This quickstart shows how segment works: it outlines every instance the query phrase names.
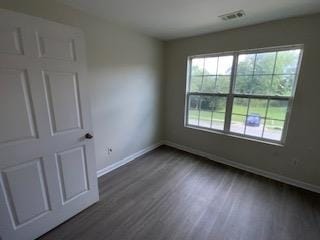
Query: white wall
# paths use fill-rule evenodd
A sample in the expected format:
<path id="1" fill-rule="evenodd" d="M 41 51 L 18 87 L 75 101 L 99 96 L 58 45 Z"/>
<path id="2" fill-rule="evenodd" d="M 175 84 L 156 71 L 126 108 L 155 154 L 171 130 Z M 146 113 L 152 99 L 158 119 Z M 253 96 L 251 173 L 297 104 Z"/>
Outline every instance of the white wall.
<path id="1" fill-rule="evenodd" d="M 161 138 L 160 112 L 161 108 L 160 100 L 162 87 L 161 83 L 162 59 L 162 43 L 156 40 L 125 28 L 91 16 L 50 0 L 30 0 L 26 1 L 16 0 L 0 0 L 0 7 L 40 17 L 61 23 L 78 27 L 84 31 L 87 45 L 88 83 L 90 91 L 97 164 L 97 168 L 101 169 L 118 161 L 146 147 L 158 142 Z M 106 154 L 106 146 L 112 147 L 113 151 L 108 158 Z"/>
<path id="2" fill-rule="evenodd" d="M 165 42 L 165 76 L 166 80 L 165 131 L 165 138 L 170 141 L 193 148 L 228 159 L 240 164 L 266 171 L 315 185 L 320 187 L 320 156 L 319 152 L 320 142 L 320 118 L 319 97 L 320 81 L 319 77 L 320 35 L 320 14 L 303 17 L 271 22 L 263 24 L 195 37 Z M 305 44 L 303 59 L 286 142 L 284 147 L 276 146 L 232 137 L 219 134 L 215 134 L 183 127 L 187 57 L 191 55 L 257 48 L 301 43 Z"/>

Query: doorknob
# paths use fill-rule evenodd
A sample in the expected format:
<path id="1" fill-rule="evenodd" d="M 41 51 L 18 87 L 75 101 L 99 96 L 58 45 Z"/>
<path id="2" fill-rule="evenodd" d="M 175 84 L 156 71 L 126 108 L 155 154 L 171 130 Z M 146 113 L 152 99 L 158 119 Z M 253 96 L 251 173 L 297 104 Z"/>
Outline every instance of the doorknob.
<path id="1" fill-rule="evenodd" d="M 85 136 L 86 139 L 92 139 L 93 137 L 90 133 L 86 133 Z"/>

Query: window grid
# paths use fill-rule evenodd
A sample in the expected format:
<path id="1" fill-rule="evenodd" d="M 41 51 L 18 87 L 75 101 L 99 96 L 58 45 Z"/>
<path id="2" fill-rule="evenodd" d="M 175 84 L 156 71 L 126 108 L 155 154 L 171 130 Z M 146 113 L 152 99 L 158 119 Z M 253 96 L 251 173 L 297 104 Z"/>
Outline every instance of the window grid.
<path id="1" fill-rule="evenodd" d="M 216 73 L 215 80 L 214 89 L 216 89 L 217 80 L 218 78 L 218 74 L 219 60 L 220 59 L 218 56 L 216 67 Z M 211 121 L 212 123 L 212 120 Z"/>
<path id="2" fill-rule="evenodd" d="M 189 71 L 186 98 L 186 111 L 185 125 L 215 132 L 221 132 L 226 134 L 237 135 L 263 141 L 279 143 L 283 143 L 286 136 L 289 117 L 296 85 L 302 57 L 303 47 L 302 45 L 293 46 L 264 49 L 233 52 L 220 55 L 218 54 L 197 56 L 189 58 L 188 65 Z M 235 90 L 236 78 L 240 76 L 247 76 L 252 78 L 251 81 L 256 76 L 271 76 L 271 81 L 270 88 L 272 89 L 275 76 L 294 76 L 290 96 L 286 96 L 272 95 L 269 91 L 267 95 L 259 94 L 250 94 L 236 93 Z M 247 124 L 245 121 L 243 134 L 231 131 L 232 118 L 234 115 L 243 116 L 247 122 L 249 112 L 251 99 L 262 99 L 267 101 L 264 116 L 260 118 L 263 123 L 262 132 L 260 137 L 253 136 L 246 134 Z M 211 111 L 210 126 L 209 128 L 201 126 L 200 127 L 201 104 L 201 96 L 209 96 L 213 98 L 218 97 L 225 97 L 226 99 L 224 111 Z M 295 71 L 295 73 L 275 73 L 276 69 L 279 52 L 289 50 L 296 50 L 296 49 L 300 50 L 298 61 Z M 203 84 L 203 78 L 208 77 L 215 77 L 214 89 L 216 89 L 218 76 L 226 76 L 230 77 L 230 88 L 228 93 L 215 92 L 213 93 L 206 93 L 202 92 Z M 273 66 L 272 73 L 263 73 L 255 74 L 257 58 L 258 53 L 266 53 L 268 52 L 275 52 L 275 58 Z M 237 74 L 238 59 L 240 54 L 251 54 L 255 54 L 252 74 Z M 272 118 L 268 117 L 271 100 L 287 101 L 287 111 L 284 115 L 284 119 Z M 275 140 L 271 138 L 265 137 L 265 132 L 268 121 L 277 121 L 283 123 L 282 131 L 280 140 Z M 190 96 L 199 96 L 198 109 L 198 125 L 189 124 Z M 233 60 L 231 74 L 218 74 L 219 60 L 221 56 L 232 56 Z M 235 98 L 243 98 L 248 99 L 247 110 L 245 115 L 233 113 L 234 101 Z M 191 69 L 192 59 L 196 58 L 201 56 L 203 59 L 203 75 L 191 75 Z M 205 74 L 205 65 L 207 57 L 217 57 L 216 74 Z M 224 125 L 222 130 L 212 128 L 213 117 L 214 113 L 225 114 L 224 119 Z M 200 92 L 190 92 L 191 81 L 191 77 L 196 77 L 194 76 L 202 77 L 201 87 Z"/>
<path id="3" fill-rule="evenodd" d="M 197 110 L 198 114 L 197 115 L 197 125 L 192 124 L 188 124 L 188 125 L 195 126 L 200 126 L 200 122 L 201 108 L 201 96 L 212 97 L 214 100 L 214 97 L 222 97 L 226 98 L 227 96 L 227 94 L 217 94 L 199 93 L 190 93 L 187 98 L 188 104 L 189 106 L 190 102 L 190 96 L 195 96 L 199 97 L 198 102 L 197 100 L 197 105 L 199 106 Z M 212 127 L 213 117 L 213 115 L 214 113 L 219 114 L 223 114 L 226 112 L 224 111 L 214 111 L 213 109 L 209 112 L 211 112 L 210 124 L 210 128 Z M 187 122 L 189 119 L 189 111 L 187 111 Z"/>

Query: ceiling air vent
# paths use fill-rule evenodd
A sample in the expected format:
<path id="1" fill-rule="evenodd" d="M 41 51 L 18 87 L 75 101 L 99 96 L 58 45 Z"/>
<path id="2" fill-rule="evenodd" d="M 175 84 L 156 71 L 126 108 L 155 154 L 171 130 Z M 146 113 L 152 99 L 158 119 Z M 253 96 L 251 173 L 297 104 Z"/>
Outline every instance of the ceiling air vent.
<path id="1" fill-rule="evenodd" d="M 238 10 L 240 11 L 237 11 L 229 13 L 219 16 L 219 18 L 220 18 L 225 21 L 231 20 L 243 17 L 245 16 L 245 12 L 242 10 Z"/>

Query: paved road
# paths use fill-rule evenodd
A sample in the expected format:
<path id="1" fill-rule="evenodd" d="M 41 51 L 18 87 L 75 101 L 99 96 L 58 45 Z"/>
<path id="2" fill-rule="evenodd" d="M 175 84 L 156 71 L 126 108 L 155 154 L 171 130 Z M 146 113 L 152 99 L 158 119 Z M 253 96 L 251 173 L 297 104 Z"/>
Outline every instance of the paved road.
<path id="1" fill-rule="evenodd" d="M 245 129 L 246 135 L 261 137 L 263 130 L 263 124 L 258 127 L 256 127 L 246 126 L 246 129 L 244 123 L 232 123 L 231 126 L 231 131 L 237 133 L 243 134 Z M 281 138 L 281 130 L 272 129 L 266 127 L 264 131 L 264 136 L 262 137 L 275 140 L 280 140 Z M 210 121 L 208 121 L 200 120 L 199 122 L 199 126 L 208 128 L 212 128 L 216 129 L 223 130 L 223 122 L 221 121 L 213 121 L 212 123 L 212 127 L 210 127 Z M 189 120 L 189 124 L 195 125 L 198 126 L 198 121 L 191 119 L 193 120 Z"/>

